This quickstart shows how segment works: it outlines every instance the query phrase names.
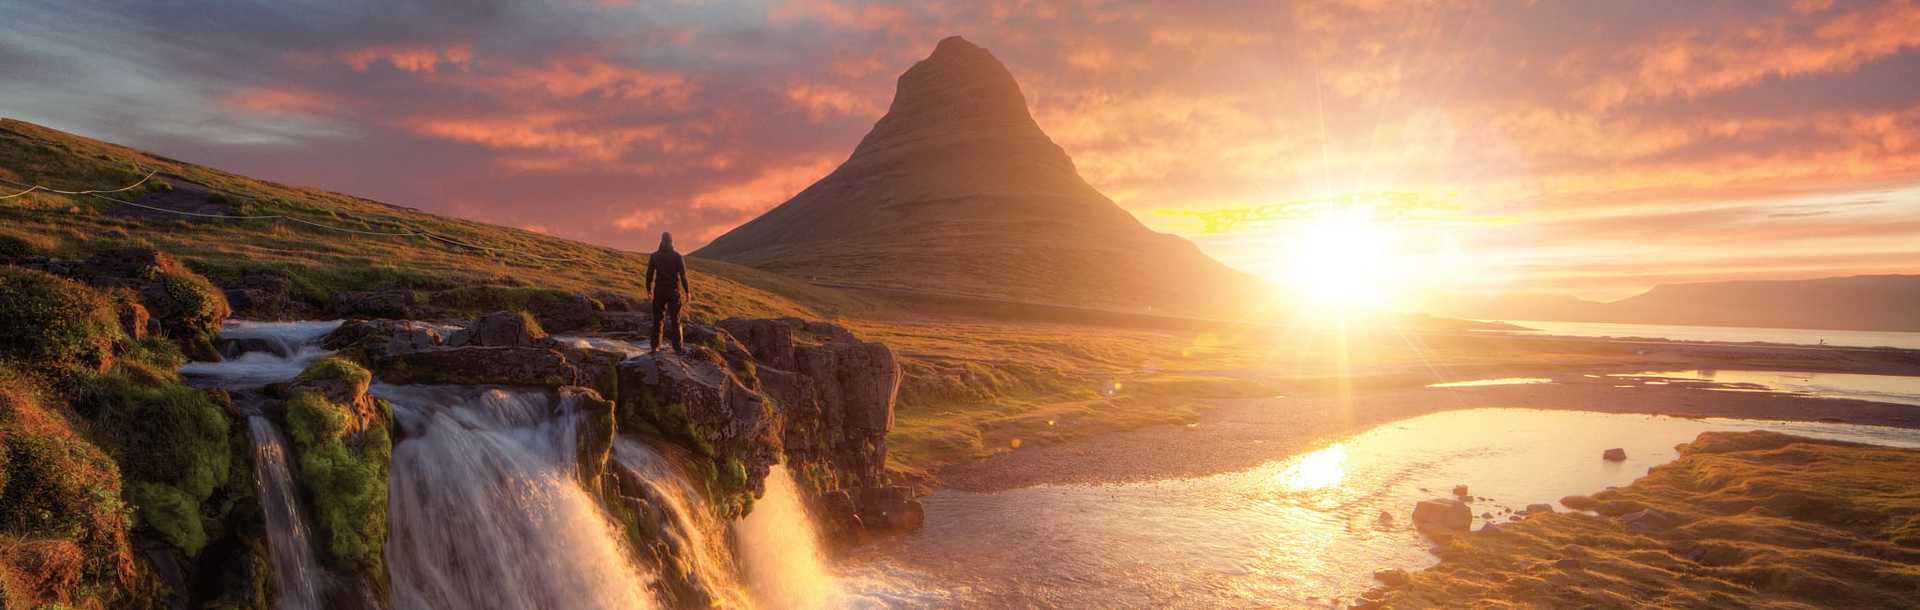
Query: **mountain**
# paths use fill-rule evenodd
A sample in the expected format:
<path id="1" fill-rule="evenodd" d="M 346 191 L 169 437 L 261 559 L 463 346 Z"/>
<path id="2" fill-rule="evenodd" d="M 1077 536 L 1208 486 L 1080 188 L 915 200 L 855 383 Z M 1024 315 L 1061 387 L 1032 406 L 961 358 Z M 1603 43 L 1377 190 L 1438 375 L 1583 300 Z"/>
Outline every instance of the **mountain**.
<path id="1" fill-rule="evenodd" d="M 1434 307 L 1431 313 L 1485 319 L 1566 321 L 1892 331 L 1920 331 L 1920 275 L 1870 275 L 1800 280 L 1776 281 L 1738 281 L 1660 285 L 1645 293 L 1614 302 L 1594 302 L 1563 296 L 1525 295 L 1501 295 L 1453 299 Z"/>
<path id="2" fill-rule="evenodd" d="M 1259 286 L 1257 281 L 1206 256 L 1187 240 L 1150 230 L 1082 179 L 1069 156 L 1037 126 L 1012 75 L 990 52 L 959 37 L 949 37 L 900 77 L 891 107 L 839 168 L 771 211 L 719 237 L 693 255 L 737 263 L 826 284 L 897 289 L 991 299 L 1143 311 L 1222 315 Z"/>

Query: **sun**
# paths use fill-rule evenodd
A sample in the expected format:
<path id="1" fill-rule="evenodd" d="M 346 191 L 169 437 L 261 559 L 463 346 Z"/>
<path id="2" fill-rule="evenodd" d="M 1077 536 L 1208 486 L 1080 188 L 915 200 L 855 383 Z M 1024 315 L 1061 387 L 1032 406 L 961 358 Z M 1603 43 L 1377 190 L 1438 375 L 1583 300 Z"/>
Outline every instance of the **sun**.
<path id="1" fill-rule="evenodd" d="M 1392 304 L 1407 279 L 1395 251 L 1398 241 L 1391 228 L 1375 221 L 1365 210 L 1348 209 L 1329 212 L 1301 223 L 1296 234 L 1287 243 L 1288 278 L 1293 292 L 1307 305 L 1321 310 L 1360 311 L 1379 310 Z"/>

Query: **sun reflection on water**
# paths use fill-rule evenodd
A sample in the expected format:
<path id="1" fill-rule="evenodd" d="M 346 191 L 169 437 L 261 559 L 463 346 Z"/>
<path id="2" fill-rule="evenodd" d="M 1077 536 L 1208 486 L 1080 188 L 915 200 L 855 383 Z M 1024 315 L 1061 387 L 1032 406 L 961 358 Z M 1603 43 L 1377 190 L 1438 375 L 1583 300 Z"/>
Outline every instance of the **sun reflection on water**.
<path id="1" fill-rule="evenodd" d="M 1347 453 L 1344 443 L 1337 443 L 1326 448 L 1305 455 L 1276 475 L 1275 482 L 1289 491 L 1305 491 L 1331 488 L 1339 485 L 1345 477 L 1344 465 L 1347 459 Z"/>

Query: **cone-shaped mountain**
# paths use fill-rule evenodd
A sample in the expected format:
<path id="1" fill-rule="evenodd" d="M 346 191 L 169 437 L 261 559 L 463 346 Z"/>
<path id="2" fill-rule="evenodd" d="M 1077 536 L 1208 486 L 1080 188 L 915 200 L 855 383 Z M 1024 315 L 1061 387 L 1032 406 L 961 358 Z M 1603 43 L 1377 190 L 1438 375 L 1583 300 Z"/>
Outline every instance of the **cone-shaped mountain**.
<path id="1" fill-rule="evenodd" d="M 1209 258 L 1184 239 L 1152 231 L 1081 179 L 1070 157 L 1037 126 L 1011 73 L 989 51 L 952 36 L 900 77 L 891 107 L 839 168 L 781 205 L 716 239 L 694 255 L 749 265 L 819 282 L 1093 307 L 1203 314 L 1223 314 L 1235 296 L 1252 290 L 1256 281 Z"/>

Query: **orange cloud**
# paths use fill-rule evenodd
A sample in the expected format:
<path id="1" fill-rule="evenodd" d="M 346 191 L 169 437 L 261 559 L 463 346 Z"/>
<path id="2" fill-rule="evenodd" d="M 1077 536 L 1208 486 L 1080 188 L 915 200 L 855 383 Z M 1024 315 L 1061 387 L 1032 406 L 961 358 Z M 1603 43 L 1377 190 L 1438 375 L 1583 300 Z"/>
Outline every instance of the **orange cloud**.
<path id="1" fill-rule="evenodd" d="M 256 113 L 277 114 L 305 114 L 314 115 L 327 113 L 341 102 L 335 96 L 314 90 L 276 87 L 254 87 L 221 98 L 220 103 L 229 108 Z"/>
<path id="2" fill-rule="evenodd" d="M 904 31 L 910 22 L 908 12 L 903 7 L 880 4 L 862 4 L 856 7 L 831 0 L 785 0 L 770 10 L 769 17 L 776 21 L 807 20 L 821 22 L 841 29 L 864 30 L 878 30 L 894 32 Z"/>
<path id="3" fill-rule="evenodd" d="M 820 156 L 795 164 L 770 167 L 763 170 L 757 175 L 743 182 L 725 185 L 702 192 L 692 198 L 690 203 L 693 208 L 735 210 L 755 213 L 771 208 L 796 194 L 803 189 L 826 175 L 838 164 L 838 160 L 830 156 Z"/>
<path id="4" fill-rule="evenodd" d="M 1909 0 L 1895 0 L 1879 6 L 1838 15 L 1809 28 L 1788 19 L 1775 19 L 1761 25 L 1731 24 L 1715 30 L 1690 29 L 1661 36 L 1659 40 L 1626 50 L 1631 65 L 1622 74 L 1594 68 L 1595 56 L 1613 56 L 1618 50 L 1595 50 L 1567 60 L 1559 69 L 1564 77 L 1575 79 L 1601 74 L 1596 82 L 1579 90 L 1579 95 L 1596 108 L 1608 108 L 1630 101 L 1678 97 L 1685 98 L 1752 85 L 1768 77 L 1788 77 L 1818 73 L 1851 71 L 1866 63 L 1920 45 L 1920 8 Z"/>
<path id="5" fill-rule="evenodd" d="M 787 99 L 804 110 L 814 122 L 819 122 L 836 115 L 876 118 L 885 111 L 871 96 L 861 95 L 845 88 L 823 83 L 796 82 L 788 86 L 785 92 Z"/>
<path id="6" fill-rule="evenodd" d="M 674 137 L 664 125 L 613 127 L 595 124 L 586 116 L 561 113 L 542 113 L 469 118 L 422 119 L 412 122 L 415 133 L 461 142 L 477 144 L 493 149 L 546 151 L 563 153 L 576 161 L 615 162 L 644 142 L 659 152 L 672 153 L 703 149 L 704 143 Z M 564 162 L 546 166 L 521 164 L 521 168 L 561 169 Z"/>

